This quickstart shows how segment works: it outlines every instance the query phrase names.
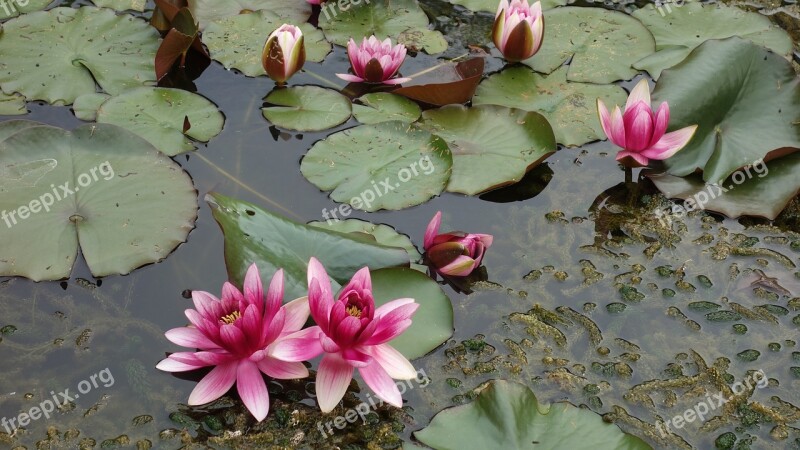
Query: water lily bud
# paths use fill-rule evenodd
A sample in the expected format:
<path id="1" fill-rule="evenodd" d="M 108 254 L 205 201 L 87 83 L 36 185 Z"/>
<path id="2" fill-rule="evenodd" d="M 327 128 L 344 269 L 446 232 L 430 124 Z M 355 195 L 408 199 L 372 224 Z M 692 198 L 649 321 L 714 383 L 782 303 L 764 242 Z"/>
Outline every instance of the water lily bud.
<path id="1" fill-rule="evenodd" d="M 479 267 L 486 250 L 490 247 L 493 241 L 493 235 L 465 233 L 458 231 L 439 234 L 438 232 L 441 221 L 441 212 L 437 212 L 427 227 L 424 239 L 425 256 L 434 270 L 443 275 L 458 277 L 466 277 Z"/>
<path id="2" fill-rule="evenodd" d="M 301 69 L 305 62 L 306 54 L 305 56 L 304 39 L 301 30 L 297 27 L 292 25 L 284 24 L 271 33 L 265 44 L 262 54 L 262 64 L 269 77 L 281 85 L 295 73 Z"/>
<path id="3" fill-rule="evenodd" d="M 494 43 L 505 59 L 511 62 L 516 62 L 528 59 L 538 52 L 542 44 L 544 29 L 544 19 L 539 0 L 529 7 L 528 0 L 501 0 L 498 7 L 492 34 Z"/>

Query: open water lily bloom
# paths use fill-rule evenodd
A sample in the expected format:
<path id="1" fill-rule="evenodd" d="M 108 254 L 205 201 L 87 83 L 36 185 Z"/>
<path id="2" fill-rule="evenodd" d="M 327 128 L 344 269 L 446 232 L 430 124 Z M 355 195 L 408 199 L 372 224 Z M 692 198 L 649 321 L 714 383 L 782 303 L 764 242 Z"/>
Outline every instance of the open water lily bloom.
<path id="1" fill-rule="evenodd" d="M 439 230 L 441 222 L 441 212 L 437 212 L 427 227 L 423 245 L 426 252 L 426 258 L 436 271 L 443 275 L 458 277 L 467 276 L 479 267 L 486 250 L 490 247 L 493 241 L 493 235 L 467 233 L 456 231 L 439 234 Z"/>
<path id="2" fill-rule="evenodd" d="M 597 106 L 601 124 L 605 133 L 611 142 L 623 149 L 616 156 L 616 160 L 624 160 L 629 157 L 639 165 L 644 166 L 648 165 L 651 160 L 664 160 L 672 156 L 687 145 L 697 129 L 697 125 L 692 125 L 666 134 L 670 116 L 668 102 L 662 102 L 655 113 L 651 107 L 649 85 L 646 79 L 642 79 L 631 92 L 627 100 L 623 114 L 618 105 L 610 114 L 602 100 L 598 99 Z"/>
<path id="3" fill-rule="evenodd" d="M 380 42 L 374 35 L 369 38 L 364 38 L 359 47 L 351 37 L 348 44 L 348 56 L 350 60 L 353 74 L 335 74 L 340 78 L 349 82 L 358 82 L 392 84 L 400 84 L 410 80 L 410 78 L 391 78 L 396 75 L 404 61 L 407 51 L 406 47 L 402 44 L 392 45 L 390 37 Z"/>
<path id="4" fill-rule="evenodd" d="M 208 403 L 224 395 L 235 383 L 243 403 L 259 422 L 267 416 L 269 408 L 269 397 L 262 373 L 276 379 L 294 379 L 308 377 L 308 369 L 300 362 L 289 362 L 280 360 L 270 355 L 271 348 L 292 333 L 301 329 L 309 316 L 308 298 L 303 297 L 281 306 L 284 288 L 283 271 L 279 270 L 273 277 L 265 298 L 258 270 L 253 263 L 246 274 L 242 293 L 227 281 L 223 287 L 221 300 L 204 291 L 192 291 L 195 309 L 186 309 L 186 315 L 191 325 L 170 330 L 165 334 L 168 339 L 177 345 L 200 350 L 195 352 L 180 352 L 171 354 L 157 365 L 158 369 L 170 372 L 182 372 L 210 366 L 215 366 L 198 384 L 190 395 L 188 405 L 199 405 Z"/>
<path id="5" fill-rule="evenodd" d="M 317 325 L 298 332 L 281 341 L 271 351 L 272 356 L 283 360 L 302 361 L 312 359 L 320 354 L 324 355 L 319 365 L 316 383 L 316 392 L 321 411 L 326 412 L 333 410 L 344 395 L 356 368 L 364 381 L 382 400 L 396 407 L 402 407 L 402 397 L 393 379 L 408 380 L 416 377 L 416 370 L 402 354 L 387 343 L 405 331 L 412 324 L 411 317 L 419 306 L 412 298 L 397 299 L 375 308 L 369 269 L 365 267 L 358 271 L 334 300 L 329 278 L 322 264 L 312 257 L 308 269 L 309 301 L 312 316 Z"/>
<path id="6" fill-rule="evenodd" d="M 533 5 L 529 5 L 527 0 L 500 0 L 492 33 L 493 40 L 497 48 L 509 62 L 518 62 L 528 59 L 538 52 L 542 44 L 544 32 L 544 19 L 540 2 L 536 1 Z"/>

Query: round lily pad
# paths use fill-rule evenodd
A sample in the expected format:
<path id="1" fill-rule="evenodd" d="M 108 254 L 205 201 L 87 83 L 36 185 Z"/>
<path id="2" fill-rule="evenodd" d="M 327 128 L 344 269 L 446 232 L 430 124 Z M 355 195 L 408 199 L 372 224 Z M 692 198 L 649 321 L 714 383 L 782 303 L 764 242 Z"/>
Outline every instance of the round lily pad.
<path id="1" fill-rule="evenodd" d="M 421 9 L 417 0 L 374 0 L 368 3 L 362 0 L 358 5 L 350 5 L 346 11 L 338 7 L 339 3 L 329 2 L 329 6 L 323 8 L 319 18 L 319 25 L 323 30 L 327 39 L 331 42 L 339 45 L 346 46 L 350 38 L 358 38 L 373 35 L 382 40 L 390 36 L 394 43 L 404 33 L 417 32 L 425 39 L 419 40 L 427 54 L 438 53 L 446 49 L 446 42 L 439 32 L 432 32 L 428 30 L 429 22 L 425 12 Z"/>
<path id="2" fill-rule="evenodd" d="M 59 128 L 28 125 L 0 142 L 0 232 L 0 239 L 3 243 L 3 254 L 0 258 L 0 276 L 24 276 L 36 281 L 64 279 L 70 275 L 79 247 L 94 277 L 129 273 L 137 267 L 162 260 L 187 238 L 197 216 L 197 193 L 189 176 L 180 166 L 137 135 L 117 126 L 105 124 L 87 124 L 70 132 Z"/>
<path id="3" fill-rule="evenodd" d="M 450 3 L 463 6 L 472 11 L 479 12 L 490 12 L 494 14 L 497 12 L 499 0 L 448 0 Z M 568 0 L 541 0 L 541 5 L 543 9 L 548 9 L 568 4 Z M 532 5 L 533 1 L 530 2 Z"/>
<path id="4" fill-rule="evenodd" d="M 267 0 L 187 0 L 190 10 L 202 29 L 212 22 L 221 19 L 257 11 L 270 11 L 283 22 L 299 24 L 307 21 L 311 14 L 311 5 L 305 1 Z M 272 29 L 263 30 L 265 41 Z"/>
<path id="5" fill-rule="evenodd" d="M 101 93 L 92 93 L 88 94 L 84 94 L 74 100 L 72 110 L 76 117 L 85 121 L 96 121 L 97 117 L 97 113 L 101 105 L 111 97 L 110 95 Z"/>
<path id="6" fill-rule="evenodd" d="M 421 109 L 416 103 L 404 97 L 389 93 L 369 93 L 357 99 L 360 104 L 353 104 L 353 115 L 360 122 L 364 124 L 371 124 L 390 121 L 397 121 L 411 123 L 417 120 L 421 114 Z"/>
<path id="7" fill-rule="evenodd" d="M 450 105 L 438 109 L 424 111 L 421 126 L 447 141 L 453 156 L 453 172 L 446 191 L 474 195 L 488 190 L 519 181 L 524 175 L 556 150 L 556 144 L 553 130 L 547 120 L 538 113 L 492 105 L 482 105 L 469 108 L 459 105 Z"/>
<path id="8" fill-rule="evenodd" d="M 694 1 L 685 1 L 681 7 L 673 5 L 670 9 L 668 20 L 651 4 L 634 12 L 633 16 L 638 19 L 648 28 L 655 38 L 657 52 L 635 63 L 634 68 L 645 70 L 655 79 L 659 78 L 662 71 L 673 66 L 686 58 L 692 50 L 707 40 L 738 36 L 768 48 L 785 57 L 791 56 L 792 42 L 788 34 L 762 14 L 745 11 L 738 7 L 721 3 L 705 4 Z"/>
<path id="9" fill-rule="evenodd" d="M 272 105 L 262 108 L 263 116 L 272 123 L 285 129 L 301 131 L 319 131 L 331 128 L 341 124 L 348 120 L 351 114 L 351 104 L 348 98 L 333 90 L 312 86 L 298 86 L 286 88 L 279 88 L 271 92 L 265 99 L 265 103 Z"/>
<path id="10" fill-rule="evenodd" d="M 144 11 L 148 0 L 91 0 L 96 6 L 110 8 L 119 11 L 131 10 L 140 12 Z"/>
<path id="11" fill-rule="evenodd" d="M 563 7 L 550 10 L 545 17 L 546 24 L 542 47 L 538 53 L 524 62 L 538 72 L 551 73 L 570 60 L 567 81 L 598 83 L 610 83 L 614 81 L 630 79 L 638 73 L 631 65 L 655 51 L 655 41 L 650 32 L 637 20 L 623 13 L 598 8 L 580 7 Z"/>
<path id="12" fill-rule="evenodd" d="M 55 104 L 71 104 L 80 95 L 96 92 L 98 84 L 106 93 L 115 95 L 132 88 L 155 82 L 154 62 L 159 40 L 159 33 L 143 20 L 129 15 L 117 15 L 111 9 L 90 7 L 73 8 L 59 7 L 51 10 L 29 13 L 3 24 L 3 32 L 0 36 L 0 87 L 5 92 L 19 92 L 29 100 L 43 100 Z"/>
<path id="13" fill-rule="evenodd" d="M 628 95 L 620 86 L 570 82 L 566 80 L 568 68 L 562 67 L 548 75 L 540 75 L 523 66 L 514 66 L 492 75 L 481 82 L 473 99 L 473 105 L 492 104 L 538 112 L 545 116 L 553 127 L 556 141 L 566 146 L 579 146 L 592 141 L 605 138 L 597 113 L 596 99 L 600 98 L 607 104 L 624 104 Z"/>
<path id="14" fill-rule="evenodd" d="M 141 87 L 111 98 L 102 104 L 97 113 L 97 122 L 108 123 L 124 127 L 146 139 L 157 148 L 166 154 L 172 156 L 195 149 L 195 145 L 189 138 L 201 142 L 206 142 L 221 132 L 224 122 L 224 117 L 214 104 L 200 95 L 179 89 L 163 88 Z"/>
<path id="15" fill-rule="evenodd" d="M 0 115 L 23 115 L 28 113 L 26 106 L 25 97 L 19 94 L 13 94 L 9 95 L 0 91 Z"/>
<path id="16" fill-rule="evenodd" d="M 398 210 L 423 203 L 442 192 L 447 184 L 453 160 L 446 143 L 440 138 L 401 122 L 386 122 L 373 125 L 363 125 L 333 134 L 313 146 L 301 161 L 301 173 L 313 184 L 325 191 L 332 190 L 330 197 L 337 202 L 349 203 L 353 208 L 372 212 L 382 209 Z"/>
<path id="17" fill-rule="evenodd" d="M 672 130 L 695 124 L 699 126 L 689 144 L 665 162 L 670 175 L 685 176 L 699 170 L 703 171 L 703 180 L 712 183 L 724 180 L 739 168 L 752 164 L 779 149 L 800 149 L 800 84 L 791 64 L 783 58 L 749 41 L 735 37 L 719 41 L 708 41 L 698 47 L 681 63 L 663 73 L 652 95 L 654 105 L 667 100 L 671 111 L 670 126 Z"/>
<path id="18" fill-rule="evenodd" d="M 7 7 L 0 7 L 0 21 L 19 16 L 18 15 L 43 10 L 55 0 L 29 0 L 23 4 L 14 0 L 6 1 Z"/>
<path id="19" fill-rule="evenodd" d="M 281 26 L 285 19 L 281 18 L 270 11 L 261 11 L 256 13 L 239 15 L 217 20 L 209 24 L 203 34 L 203 41 L 208 48 L 212 58 L 222 63 L 225 67 L 237 69 L 247 76 L 255 77 L 266 74 L 262 64 L 262 51 L 268 36 L 271 31 Z M 307 23 L 298 25 L 303 34 L 307 61 L 321 62 L 330 51 L 331 47 L 320 30 Z"/>

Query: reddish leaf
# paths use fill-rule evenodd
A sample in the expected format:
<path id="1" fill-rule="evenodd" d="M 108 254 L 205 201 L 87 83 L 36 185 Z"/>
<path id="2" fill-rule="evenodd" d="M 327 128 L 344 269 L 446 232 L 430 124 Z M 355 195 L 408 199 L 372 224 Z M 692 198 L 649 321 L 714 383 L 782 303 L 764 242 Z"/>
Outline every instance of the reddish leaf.
<path id="1" fill-rule="evenodd" d="M 482 77 L 484 68 L 484 58 L 473 58 L 456 64 L 448 64 L 436 69 L 429 73 L 413 79 L 411 83 L 423 83 L 399 88 L 391 92 L 425 104 L 439 106 L 450 104 L 464 104 L 471 99 Z"/>

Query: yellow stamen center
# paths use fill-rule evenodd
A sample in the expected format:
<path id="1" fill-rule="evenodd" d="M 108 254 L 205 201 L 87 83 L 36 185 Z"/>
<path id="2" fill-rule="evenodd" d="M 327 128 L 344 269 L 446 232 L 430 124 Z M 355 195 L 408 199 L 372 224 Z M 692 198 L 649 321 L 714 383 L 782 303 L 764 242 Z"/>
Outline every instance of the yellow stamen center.
<path id="1" fill-rule="evenodd" d="M 350 305 L 346 307 L 346 311 L 349 315 L 360 319 L 362 312 L 357 306 L 353 305 Z"/>
<path id="2" fill-rule="evenodd" d="M 239 311 L 235 311 L 233 312 L 220 318 L 220 321 L 226 324 L 231 324 L 241 317 L 241 313 Z"/>

